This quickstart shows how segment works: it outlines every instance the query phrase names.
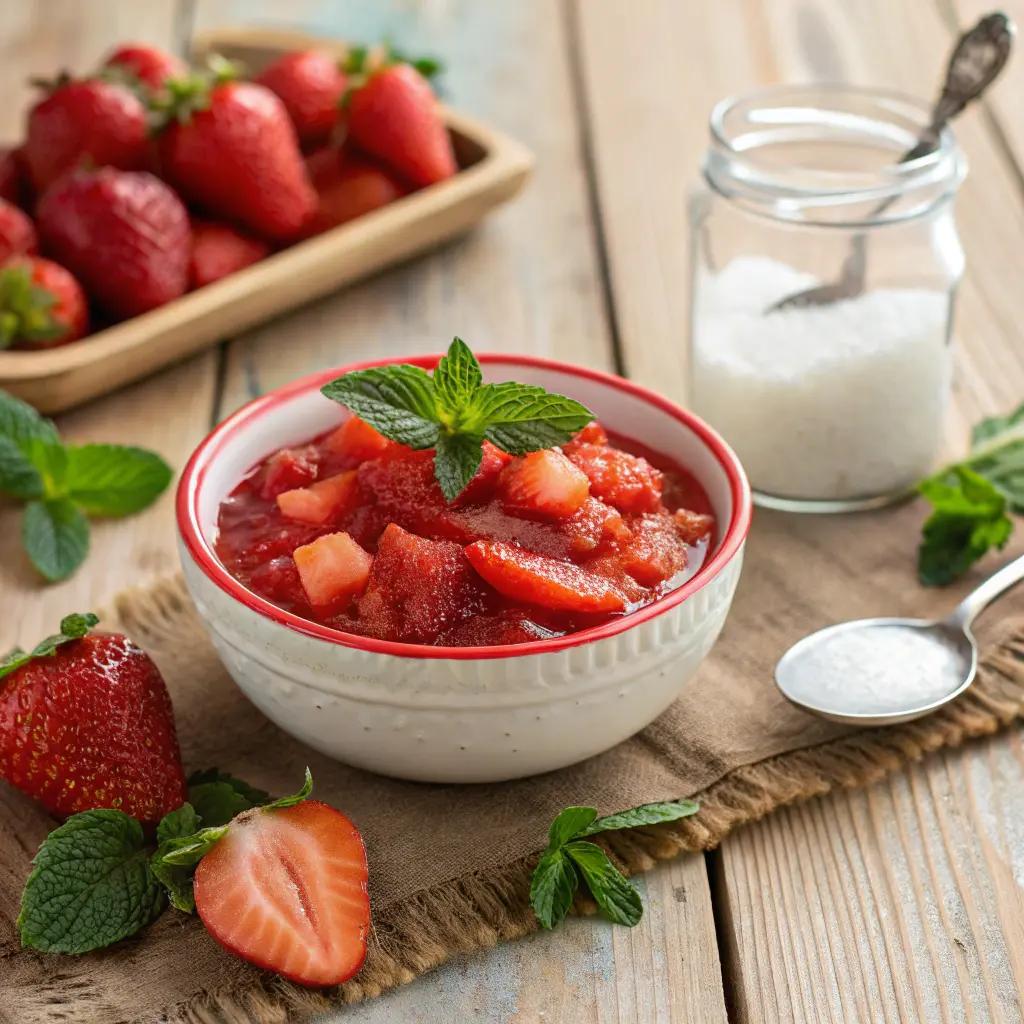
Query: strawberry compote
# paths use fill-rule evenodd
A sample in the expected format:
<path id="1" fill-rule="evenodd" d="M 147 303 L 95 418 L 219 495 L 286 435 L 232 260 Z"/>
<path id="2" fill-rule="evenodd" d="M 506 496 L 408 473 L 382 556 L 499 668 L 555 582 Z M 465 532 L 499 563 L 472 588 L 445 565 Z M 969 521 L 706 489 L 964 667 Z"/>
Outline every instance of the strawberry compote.
<path id="1" fill-rule="evenodd" d="M 303 446 L 279 450 L 254 469 L 220 507 L 217 553 L 227 570 L 247 588 L 285 610 L 343 631 L 387 641 L 469 647 L 523 643 L 573 633 L 636 610 L 681 584 L 701 567 L 716 532 L 708 496 L 689 472 L 622 439 L 612 440 L 593 422 L 566 445 L 514 458 L 486 442 L 480 470 L 462 493 L 449 504 L 434 477 L 433 451 L 414 451 L 383 437 L 354 416 L 337 429 Z"/>

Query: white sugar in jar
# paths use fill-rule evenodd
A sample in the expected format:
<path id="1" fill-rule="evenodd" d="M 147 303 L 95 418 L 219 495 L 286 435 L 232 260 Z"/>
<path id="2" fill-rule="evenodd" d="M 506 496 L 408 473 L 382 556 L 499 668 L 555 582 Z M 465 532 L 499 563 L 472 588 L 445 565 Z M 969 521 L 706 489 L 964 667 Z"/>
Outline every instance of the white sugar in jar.
<path id="1" fill-rule="evenodd" d="M 837 511 L 873 507 L 901 496 L 931 469 L 937 457 L 951 382 L 951 321 L 954 292 L 963 270 L 963 256 L 952 215 L 952 201 L 966 168 L 952 136 L 944 132 L 932 154 L 903 165 L 897 161 L 927 123 L 927 105 L 885 94 L 844 88 L 799 87 L 767 90 L 718 105 L 712 116 L 712 145 L 704 161 L 705 188 L 694 201 L 690 405 L 731 443 L 745 466 L 759 505 L 798 511 Z M 838 301 L 773 310 L 774 303 L 810 287 L 840 280 L 853 246 L 862 246 L 863 270 L 856 287 Z"/>

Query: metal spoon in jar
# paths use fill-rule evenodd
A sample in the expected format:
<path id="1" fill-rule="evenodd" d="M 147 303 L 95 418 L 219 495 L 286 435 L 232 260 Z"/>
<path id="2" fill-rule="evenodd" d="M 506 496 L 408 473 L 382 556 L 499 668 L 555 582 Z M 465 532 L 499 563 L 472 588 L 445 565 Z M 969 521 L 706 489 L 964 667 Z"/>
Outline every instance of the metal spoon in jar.
<path id="1" fill-rule="evenodd" d="M 962 601 L 947 618 L 937 621 L 891 618 L 878 618 L 852 621 L 828 627 L 808 636 L 789 649 L 776 666 L 775 681 L 785 697 L 801 707 L 830 720 L 864 726 L 883 726 L 909 721 L 936 710 L 964 692 L 975 679 L 978 661 L 977 645 L 970 628 L 975 618 L 993 601 L 1024 578 L 1024 555 L 994 573 Z"/>
<path id="2" fill-rule="evenodd" d="M 972 102 L 980 97 L 999 74 L 1008 60 L 1015 30 L 1014 25 L 1005 14 L 997 12 L 985 16 L 971 29 L 960 37 L 950 58 L 945 82 L 940 95 L 933 108 L 930 122 L 923 130 L 916 145 L 901 157 L 900 164 L 924 157 L 935 148 L 947 123 Z M 785 308 L 823 305 L 855 297 L 863 292 L 866 275 L 866 239 L 862 232 L 852 237 L 849 253 L 841 269 L 839 279 L 791 294 L 774 303 L 765 310 L 766 315 Z M 877 217 L 891 205 L 896 197 L 890 196 L 876 207 L 872 215 Z"/>

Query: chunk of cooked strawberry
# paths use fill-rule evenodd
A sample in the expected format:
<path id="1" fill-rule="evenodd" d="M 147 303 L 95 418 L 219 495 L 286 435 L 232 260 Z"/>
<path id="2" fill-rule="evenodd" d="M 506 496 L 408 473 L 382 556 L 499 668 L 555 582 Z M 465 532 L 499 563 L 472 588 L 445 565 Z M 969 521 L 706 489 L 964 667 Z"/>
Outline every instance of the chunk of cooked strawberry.
<path id="1" fill-rule="evenodd" d="M 363 965 L 370 922 L 367 864 L 362 839 L 349 818 L 321 801 L 305 800 L 288 808 L 247 810 L 233 819 L 227 832 L 200 861 L 194 875 L 195 910 L 214 939 L 233 954 L 301 984 L 318 987 L 339 984 L 351 978 Z"/>
<path id="2" fill-rule="evenodd" d="M 709 540 L 715 529 L 715 519 L 713 515 L 698 513 L 681 507 L 672 516 L 678 535 L 688 544 L 693 545 L 706 538 Z"/>
<path id="3" fill-rule="evenodd" d="M 322 612 L 334 610 L 362 592 L 366 588 L 374 560 L 373 556 L 360 547 L 346 532 L 324 535 L 295 550 L 293 556 L 303 588 L 312 606 Z"/>
<path id="4" fill-rule="evenodd" d="M 294 449 L 284 448 L 273 454 L 265 463 L 262 471 L 263 477 L 260 487 L 260 496 L 267 500 L 273 500 L 283 492 L 309 485 L 318 477 L 318 467 L 312 447 Z"/>
<path id="5" fill-rule="evenodd" d="M 619 545 L 628 541 L 631 535 L 631 530 L 617 509 L 593 497 L 589 497 L 577 513 L 563 524 L 572 554 L 577 556 L 611 546 Z"/>
<path id="6" fill-rule="evenodd" d="M 574 435 L 569 445 L 589 444 L 600 445 L 607 445 L 609 440 L 606 432 L 602 425 L 595 420 Z"/>
<path id="7" fill-rule="evenodd" d="M 381 536 L 367 586 L 358 604 L 359 619 L 368 632 L 379 639 L 403 642 L 433 642 L 445 630 L 472 613 L 478 594 L 478 587 L 469 562 L 460 545 L 444 540 L 429 540 L 406 531 L 391 523 Z"/>
<path id="8" fill-rule="evenodd" d="M 478 541 L 466 548 L 465 553 L 473 567 L 487 583 L 506 596 L 524 603 L 562 611 L 589 612 L 619 612 L 625 609 L 625 598 L 608 580 L 587 572 L 576 565 L 539 555 L 500 541 Z"/>
<path id="9" fill-rule="evenodd" d="M 502 470 L 514 460 L 512 456 L 498 448 L 490 442 L 485 440 L 482 445 L 483 450 L 481 463 L 476 473 L 462 493 L 452 503 L 455 508 L 488 502 L 493 496 Z"/>
<path id="10" fill-rule="evenodd" d="M 327 447 L 335 454 L 350 457 L 360 462 L 378 457 L 392 449 L 400 447 L 397 443 L 383 436 L 374 428 L 358 417 L 352 416 L 328 438 Z"/>
<path id="11" fill-rule="evenodd" d="M 359 494 L 357 471 L 351 470 L 318 481 L 309 486 L 286 491 L 277 495 L 276 501 L 283 514 L 293 520 L 314 525 L 322 525 L 336 520 L 355 505 Z"/>
<path id="12" fill-rule="evenodd" d="M 507 511 L 554 520 L 567 519 L 579 510 L 589 495 L 589 484 L 586 476 L 557 447 L 532 452 L 513 461 L 501 471 L 499 490 Z"/>
<path id="13" fill-rule="evenodd" d="M 495 646 L 518 644 L 556 637 L 562 634 L 533 621 L 528 609 L 509 608 L 492 615 L 475 615 L 442 634 L 438 642 L 443 646 L 470 647 Z"/>
<path id="14" fill-rule="evenodd" d="M 663 474 L 642 458 L 614 448 L 592 444 L 579 444 L 571 447 L 566 455 L 588 478 L 592 494 L 625 513 L 636 514 L 659 511 L 662 507 Z"/>
<path id="15" fill-rule="evenodd" d="M 686 546 L 679 536 L 673 518 L 664 513 L 645 515 L 631 523 L 632 538 L 618 557 L 624 571 L 644 587 L 653 587 L 670 578 L 687 566 Z"/>

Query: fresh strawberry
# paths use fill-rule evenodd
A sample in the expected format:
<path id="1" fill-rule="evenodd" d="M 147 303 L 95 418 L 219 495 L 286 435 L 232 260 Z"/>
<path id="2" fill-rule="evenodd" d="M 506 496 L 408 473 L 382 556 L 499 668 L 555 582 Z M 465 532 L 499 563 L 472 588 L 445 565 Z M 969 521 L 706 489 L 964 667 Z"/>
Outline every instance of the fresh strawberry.
<path id="1" fill-rule="evenodd" d="M 38 207 L 38 226 L 45 251 L 76 275 L 92 298 L 110 314 L 127 319 L 156 308 L 183 294 L 187 290 L 191 239 L 188 214 L 181 201 L 169 187 L 151 174 L 105 168 L 73 173 L 47 191 Z"/>
<path id="2" fill-rule="evenodd" d="M 558 449 L 552 448 L 532 452 L 511 462 L 501 473 L 499 488 L 506 510 L 553 520 L 565 519 L 578 512 L 589 495 L 589 483 L 586 476 Z"/>
<path id="3" fill-rule="evenodd" d="M 34 204 L 22 147 L 0 147 L 0 198 L 25 210 L 31 210 Z"/>
<path id="4" fill-rule="evenodd" d="M 39 257 L 28 256 L 12 261 L 0 271 L 0 349 L 11 347 L 26 349 L 49 348 L 76 341 L 88 332 L 88 307 L 86 297 L 80 285 L 70 272 L 53 262 Z"/>
<path id="5" fill-rule="evenodd" d="M 397 443 L 386 438 L 359 417 L 352 416 L 328 438 L 328 447 L 335 454 L 352 458 L 360 462 L 378 457 L 392 450 L 397 451 L 400 447 Z"/>
<path id="6" fill-rule="evenodd" d="M 233 81 L 226 70 L 212 80 L 198 75 L 169 83 L 172 97 L 168 121 L 158 143 L 161 169 L 167 179 L 191 203 L 217 216 L 234 222 L 261 237 L 280 242 L 295 240 L 316 210 L 316 195 L 306 172 L 295 131 L 280 98 L 259 83 Z"/>
<path id="7" fill-rule="evenodd" d="M 331 609 L 362 593 L 366 588 L 374 558 L 354 541 L 348 533 L 341 532 L 326 535 L 296 549 L 293 556 L 303 588 L 312 606 L 319 609 Z"/>
<path id="8" fill-rule="evenodd" d="M 290 117 L 303 148 L 310 148 L 326 142 L 337 122 L 339 105 L 348 81 L 336 58 L 327 53 L 315 49 L 287 52 L 264 69 L 254 80 L 272 91 L 280 98 Z"/>
<path id="9" fill-rule="evenodd" d="M 66 172 L 82 165 L 115 167 L 125 170 L 140 170 L 149 166 L 149 155 L 147 111 L 138 96 L 126 86 L 96 78 L 75 80 L 63 75 L 51 86 L 48 95 L 31 109 L 28 115 L 24 155 L 32 183 L 40 194 Z"/>
<path id="10" fill-rule="evenodd" d="M 427 186 L 451 177 L 458 169 L 447 129 L 439 113 L 435 98 L 427 80 L 410 64 L 396 63 L 387 65 L 373 72 L 349 94 L 346 122 L 348 137 L 367 152 L 381 160 L 389 167 L 418 186 Z"/>
<path id="11" fill-rule="evenodd" d="M 300 984 L 319 987 L 340 984 L 353 976 L 364 962 L 370 917 L 365 850 L 358 831 L 346 816 L 322 802 L 306 800 L 287 808 L 247 810 L 232 820 L 228 831 L 199 862 L 194 877 L 195 910 L 214 939 L 233 954 Z"/>
<path id="12" fill-rule="evenodd" d="M 192 244 L 189 277 L 192 289 L 213 283 L 261 260 L 270 254 L 270 248 L 265 242 L 245 235 L 228 225 L 193 219 L 192 224 Z"/>
<path id="13" fill-rule="evenodd" d="M 286 491 L 275 496 L 277 503 L 283 514 L 293 520 L 314 525 L 323 525 L 335 519 L 352 507 L 358 498 L 357 470 L 350 470 L 321 480 L 306 487 Z"/>
<path id="14" fill-rule="evenodd" d="M 61 817 L 96 808 L 116 808 L 143 822 L 155 822 L 187 800 L 187 787 L 181 763 L 170 698 L 160 672 L 147 654 L 122 635 L 98 633 L 84 635 L 87 617 L 75 616 L 63 620 L 54 653 L 25 658 L 18 667 L 0 667 L 0 776 Z M 81 628 L 71 629 L 71 620 L 78 620 Z"/>
<path id="15" fill-rule="evenodd" d="M 104 61 L 104 67 L 122 69 L 151 90 L 161 89 L 169 79 L 178 78 L 186 74 L 188 69 L 184 62 L 174 55 L 157 47 L 146 44 L 123 44 L 115 49 Z"/>
<path id="16" fill-rule="evenodd" d="M 307 169 L 318 197 L 316 213 L 304 230 L 304 236 L 311 237 L 338 226 L 390 203 L 404 195 L 406 190 L 383 169 L 331 147 L 324 147 L 311 154 L 306 161 Z"/>
<path id="17" fill-rule="evenodd" d="M 625 610 L 625 599 L 612 583 L 575 565 L 538 555 L 513 545 L 498 541 L 478 541 L 466 548 L 465 553 L 473 567 L 485 581 L 506 596 L 530 605 L 537 605 L 554 610 L 576 612 L 620 612 Z"/>
<path id="18" fill-rule="evenodd" d="M 642 458 L 617 449 L 595 444 L 574 444 L 566 447 L 566 455 L 589 479 L 591 493 L 605 502 L 614 506 L 624 513 L 639 514 L 659 511 L 662 507 L 663 474 Z"/>
<path id="19" fill-rule="evenodd" d="M 261 497 L 267 500 L 272 500 L 285 491 L 306 487 L 318 478 L 318 464 L 310 447 L 295 449 L 281 449 L 268 459 L 264 469 L 260 492 Z"/>
<path id="20" fill-rule="evenodd" d="M 32 221 L 20 208 L 4 199 L 0 199 L 0 264 L 8 262 L 12 257 L 29 254 L 35 254 L 38 250 L 38 239 L 35 227 Z"/>

